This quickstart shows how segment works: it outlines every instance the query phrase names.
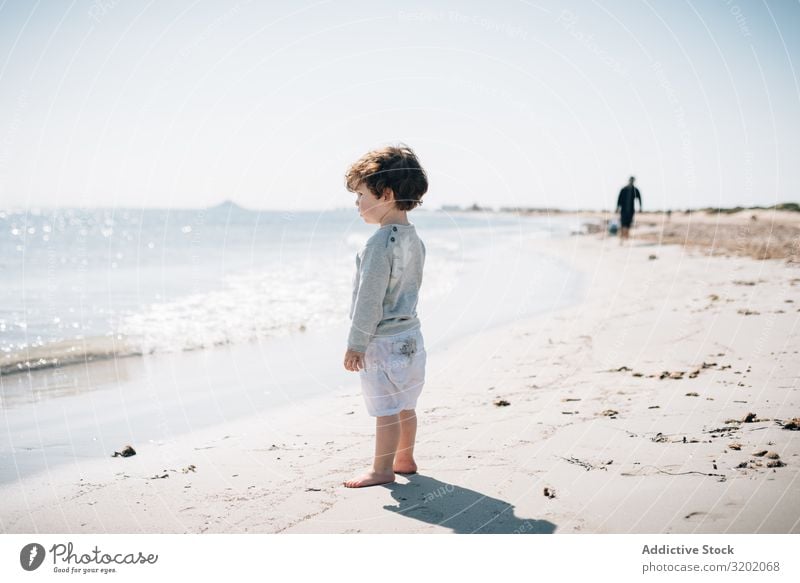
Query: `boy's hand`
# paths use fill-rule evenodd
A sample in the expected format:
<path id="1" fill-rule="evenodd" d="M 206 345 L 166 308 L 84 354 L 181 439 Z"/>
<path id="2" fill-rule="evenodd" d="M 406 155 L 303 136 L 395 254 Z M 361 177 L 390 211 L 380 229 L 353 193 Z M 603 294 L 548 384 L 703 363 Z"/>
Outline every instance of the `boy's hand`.
<path id="1" fill-rule="evenodd" d="M 365 353 L 347 349 L 344 359 L 344 366 L 346 370 L 356 372 L 365 367 L 364 359 Z"/>

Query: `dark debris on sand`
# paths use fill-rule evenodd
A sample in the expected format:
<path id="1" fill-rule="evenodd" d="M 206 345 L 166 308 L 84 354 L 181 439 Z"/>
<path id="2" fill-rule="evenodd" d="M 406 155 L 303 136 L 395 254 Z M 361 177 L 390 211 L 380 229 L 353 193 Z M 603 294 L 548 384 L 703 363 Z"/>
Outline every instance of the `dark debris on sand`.
<path id="1" fill-rule="evenodd" d="M 769 420 L 767 419 L 762 419 L 758 418 L 756 413 L 749 412 L 741 419 L 729 419 L 724 422 L 727 423 L 734 423 L 738 424 L 745 423 L 751 423 L 764 422 Z"/>
<path id="2" fill-rule="evenodd" d="M 132 446 L 126 445 L 121 452 L 115 451 L 111 457 L 128 457 L 136 455 L 136 452 Z"/>
<path id="3" fill-rule="evenodd" d="M 606 465 L 610 465 L 613 461 L 604 462 L 602 466 L 596 466 L 588 462 L 572 456 L 568 458 L 561 456 L 564 460 L 572 464 L 578 465 L 584 467 L 588 471 L 594 469 L 598 469 L 607 470 Z"/>
<path id="4" fill-rule="evenodd" d="M 784 430 L 800 430 L 800 417 L 796 417 L 785 423 L 779 422 Z"/>

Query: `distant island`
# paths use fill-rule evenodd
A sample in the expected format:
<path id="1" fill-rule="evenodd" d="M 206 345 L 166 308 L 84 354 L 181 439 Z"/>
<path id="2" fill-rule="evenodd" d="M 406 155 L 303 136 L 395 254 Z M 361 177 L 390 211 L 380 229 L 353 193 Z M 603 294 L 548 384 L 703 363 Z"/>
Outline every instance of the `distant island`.
<path id="1" fill-rule="evenodd" d="M 208 207 L 208 210 L 215 211 L 224 211 L 235 212 L 239 213 L 240 212 L 244 213 L 253 212 L 252 210 L 241 206 L 234 202 L 229 199 L 219 204 L 214 206 Z"/>

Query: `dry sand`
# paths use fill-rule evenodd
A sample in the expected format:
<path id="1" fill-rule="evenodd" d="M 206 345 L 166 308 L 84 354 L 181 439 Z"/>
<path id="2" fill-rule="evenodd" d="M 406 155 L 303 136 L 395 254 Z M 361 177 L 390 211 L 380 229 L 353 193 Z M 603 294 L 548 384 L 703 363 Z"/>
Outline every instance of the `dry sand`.
<path id="1" fill-rule="evenodd" d="M 800 213 L 762 210 L 748 210 L 728 215 L 724 214 L 697 212 L 689 214 L 674 212 L 668 221 L 664 216 L 645 216 L 642 222 L 642 238 L 661 243 L 673 243 L 686 244 L 710 254 L 728 256 L 734 255 L 749 256 L 758 259 L 784 259 L 793 263 L 800 263 Z"/>
<path id="2" fill-rule="evenodd" d="M 661 244 L 682 244 L 709 255 L 751 257 L 757 259 L 784 259 L 792 263 L 800 263 L 800 212 L 752 209 L 731 213 L 696 211 L 690 212 L 676 211 L 669 216 L 664 213 L 636 213 L 634 226 L 638 239 Z M 607 213 L 581 213 L 602 223 L 617 216 Z"/>
<path id="3" fill-rule="evenodd" d="M 579 305 L 466 338 L 428 360 L 428 381 L 419 405 L 420 425 L 417 450 L 420 475 L 398 478 L 395 484 L 356 490 L 343 488 L 341 482 L 366 468 L 373 446 L 373 427 L 356 390 L 303 402 L 280 414 L 259 416 L 193 434 L 170 444 L 137 446 L 138 455 L 60 468 L 0 489 L 0 525 L 5 533 L 295 532 L 446 533 L 450 532 L 599 533 L 800 533 L 800 433 L 782 427 L 799 416 L 800 268 L 785 259 L 710 256 L 702 246 L 663 245 L 643 240 L 647 216 L 641 216 L 631 244 L 621 248 L 617 239 L 597 235 L 528 243 L 531 249 L 568 261 L 586 273 L 586 296 Z"/>

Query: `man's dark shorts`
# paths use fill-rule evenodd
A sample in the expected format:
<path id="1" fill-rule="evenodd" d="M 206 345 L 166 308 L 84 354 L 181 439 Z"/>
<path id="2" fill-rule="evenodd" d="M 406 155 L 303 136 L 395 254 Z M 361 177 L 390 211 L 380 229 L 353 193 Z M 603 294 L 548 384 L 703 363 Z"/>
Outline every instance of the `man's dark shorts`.
<path id="1" fill-rule="evenodd" d="M 620 220 L 621 226 L 621 227 L 626 228 L 630 228 L 633 221 L 633 213 L 629 214 L 621 214 Z"/>

